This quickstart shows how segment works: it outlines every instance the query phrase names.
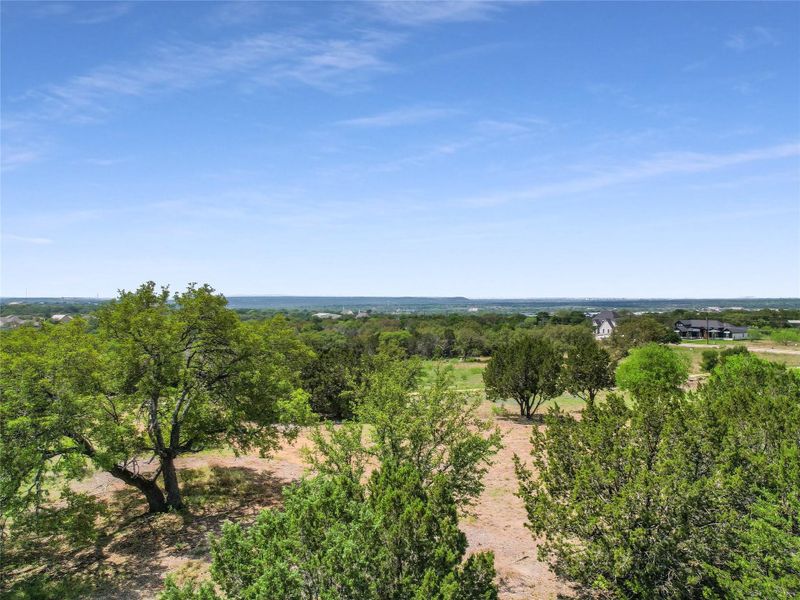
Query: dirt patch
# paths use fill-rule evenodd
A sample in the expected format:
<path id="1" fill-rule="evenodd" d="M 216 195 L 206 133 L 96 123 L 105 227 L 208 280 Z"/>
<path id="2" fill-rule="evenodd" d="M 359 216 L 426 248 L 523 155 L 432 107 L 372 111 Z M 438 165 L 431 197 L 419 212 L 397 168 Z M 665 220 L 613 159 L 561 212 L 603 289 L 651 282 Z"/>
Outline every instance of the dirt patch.
<path id="1" fill-rule="evenodd" d="M 524 525 L 527 517 L 522 500 L 516 496 L 517 482 L 513 466 L 514 454 L 526 462 L 529 456 L 531 427 L 536 426 L 524 419 L 512 416 L 494 419 L 503 434 L 503 447 L 496 457 L 484 481 L 486 487 L 474 509 L 475 515 L 462 520 L 461 527 L 466 534 L 472 551 L 494 550 L 501 599 L 549 599 L 569 594 L 570 588 L 558 580 L 545 563 L 537 559 L 537 544 Z"/>
<path id="2" fill-rule="evenodd" d="M 280 505 L 283 486 L 299 479 L 305 471 L 300 449 L 309 444 L 308 438 L 302 434 L 295 444 L 285 445 L 268 460 L 253 454 L 237 457 L 225 453 L 196 455 L 179 459 L 177 463 L 188 507 L 183 514 L 148 515 L 140 495 L 106 473 L 99 473 L 75 485 L 75 489 L 96 495 L 112 505 L 115 513 L 132 516 L 108 531 L 94 547 L 50 565 L 54 576 L 93 577 L 95 585 L 94 599 L 144 600 L 156 598 L 168 573 L 177 574 L 179 579 L 204 575 L 210 564 L 208 534 L 219 532 L 226 520 L 251 523 L 260 510 Z M 526 516 L 522 501 L 514 494 L 518 488 L 512 462 L 515 454 L 526 460 L 529 455 L 531 426 L 539 426 L 515 417 L 495 416 L 495 420 L 503 435 L 503 446 L 485 477 L 485 489 L 468 517 L 462 518 L 461 527 L 468 537 L 470 551 L 494 550 L 501 599 L 549 599 L 569 593 L 569 587 L 558 581 L 545 564 L 537 560 L 535 542 L 524 525 Z M 485 416 L 491 416 L 491 404 L 485 403 L 482 409 Z"/>

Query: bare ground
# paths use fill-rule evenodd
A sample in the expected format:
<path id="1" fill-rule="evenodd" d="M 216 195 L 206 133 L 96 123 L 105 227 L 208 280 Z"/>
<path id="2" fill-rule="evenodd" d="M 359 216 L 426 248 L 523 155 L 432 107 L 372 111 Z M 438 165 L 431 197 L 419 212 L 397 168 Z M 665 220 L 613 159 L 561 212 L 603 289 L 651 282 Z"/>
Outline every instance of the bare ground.
<path id="1" fill-rule="evenodd" d="M 217 490 L 217 496 L 205 494 L 202 502 L 182 514 L 146 515 L 146 506 L 135 491 L 105 473 L 99 473 L 77 485 L 77 489 L 97 495 L 115 505 L 118 513 L 135 515 L 99 540 L 96 547 L 49 565 L 55 577 L 92 577 L 94 592 L 90 595 L 97 599 L 143 600 L 157 597 L 167 573 L 176 573 L 179 579 L 206 574 L 210 563 L 208 534 L 219 532 L 224 521 L 252 522 L 259 510 L 280 505 L 282 487 L 299 479 L 305 470 L 299 450 L 310 442 L 303 435 L 295 444 L 284 446 L 268 460 L 253 454 L 237 457 L 224 453 L 186 457 L 179 460 L 178 465 L 187 499 L 192 497 L 192 491 Z M 524 459 L 529 455 L 530 423 L 515 417 L 495 417 L 496 422 L 504 437 L 504 447 L 496 457 L 485 479 L 486 486 L 471 515 L 462 519 L 461 526 L 468 538 L 471 551 L 494 550 L 501 599 L 549 599 L 569 594 L 569 588 L 558 580 L 536 556 L 536 544 L 524 525 L 526 517 L 522 502 L 515 494 L 517 487 L 512 460 L 515 453 Z M 488 402 L 482 409 L 489 415 Z"/>

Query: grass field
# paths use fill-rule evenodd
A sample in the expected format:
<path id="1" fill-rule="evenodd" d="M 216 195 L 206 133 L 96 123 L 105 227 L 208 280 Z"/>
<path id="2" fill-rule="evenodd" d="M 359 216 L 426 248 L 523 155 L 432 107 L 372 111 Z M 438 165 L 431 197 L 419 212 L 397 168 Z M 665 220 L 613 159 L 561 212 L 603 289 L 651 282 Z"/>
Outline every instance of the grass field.
<path id="1" fill-rule="evenodd" d="M 459 359 L 445 359 L 441 360 L 429 360 L 423 361 L 426 378 L 430 379 L 437 368 L 439 369 L 451 367 L 453 371 L 454 381 L 456 389 L 463 390 L 477 390 L 482 391 L 484 388 L 482 374 L 487 362 L 481 361 L 462 361 Z"/>
<path id="2" fill-rule="evenodd" d="M 789 367 L 800 367 L 800 354 L 780 354 L 763 351 L 759 353 L 758 348 L 770 349 L 771 346 L 748 344 L 748 346 L 759 358 L 770 361 L 787 365 Z M 673 349 L 690 360 L 690 373 L 699 373 L 703 371 L 700 366 L 703 352 L 707 348 L 682 346 L 673 346 Z"/>
<path id="3" fill-rule="evenodd" d="M 431 378 L 436 369 L 449 367 L 453 368 L 454 381 L 456 389 L 467 391 L 484 392 L 482 373 L 487 364 L 486 360 L 465 362 L 458 359 L 447 359 L 445 360 L 429 360 L 423 362 L 424 367 L 427 378 Z M 539 412 L 543 413 L 556 403 L 563 409 L 571 412 L 580 410 L 584 405 L 583 401 L 568 394 L 563 394 L 557 398 L 544 404 L 540 407 Z M 493 404 L 499 412 L 505 411 L 510 415 L 517 414 L 517 405 L 512 399 L 504 402 L 494 402 Z"/>

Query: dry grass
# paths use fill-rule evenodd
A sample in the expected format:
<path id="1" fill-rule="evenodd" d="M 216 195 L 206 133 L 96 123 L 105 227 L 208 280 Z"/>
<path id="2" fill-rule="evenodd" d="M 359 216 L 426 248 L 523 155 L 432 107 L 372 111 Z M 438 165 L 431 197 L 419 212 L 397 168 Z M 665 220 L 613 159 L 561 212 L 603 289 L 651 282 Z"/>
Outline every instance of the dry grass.
<path id="1" fill-rule="evenodd" d="M 283 446 L 270 460 L 250 455 L 236 458 L 227 452 L 208 452 L 177 461 L 188 510 L 177 514 L 147 515 L 145 504 L 139 495 L 104 473 L 98 473 L 75 486 L 78 490 L 94 494 L 109 504 L 111 517 L 96 545 L 78 550 L 43 548 L 36 570 L 25 573 L 30 581 L 47 582 L 36 594 L 18 587 L 12 598 L 80 598 L 138 600 L 154 598 L 162 588 L 165 575 L 173 572 L 181 580 L 206 576 L 210 562 L 208 535 L 219 532 L 224 520 L 251 522 L 260 510 L 280 505 L 283 487 L 301 476 L 304 471 L 300 450 L 309 443 L 302 435 L 296 444 Z M 493 414 L 493 403 L 485 402 L 481 409 L 485 416 L 494 418 L 503 435 L 504 446 L 495 459 L 485 479 L 486 487 L 471 515 L 462 519 L 462 527 L 468 537 L 471 550 L 494 549 L 501 598 L 506 600 L 554 598 L 569 591 L 536 556 L 536 544 L 524 526 L 526 515 L 521 501 L 515 494 L 517 487 L 512 458 L 515 454 L 526 460 L 529 454 L 531 423 L 512 414 Z"/>

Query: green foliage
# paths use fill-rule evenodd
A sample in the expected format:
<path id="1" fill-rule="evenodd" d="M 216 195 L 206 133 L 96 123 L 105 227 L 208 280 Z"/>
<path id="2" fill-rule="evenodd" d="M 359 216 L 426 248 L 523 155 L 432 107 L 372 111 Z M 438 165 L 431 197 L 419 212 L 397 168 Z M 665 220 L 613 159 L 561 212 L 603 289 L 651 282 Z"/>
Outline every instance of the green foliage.
<path id="1" fill-rule="evenodd" d="M 520 332 L 496 349 L 484 372 L 484 381 L 488 399 L 496 400 L 514 399 L 518 404 L 521 416 L 531 419 L 541 404 L 557 396 L 564 390 L 561 378 L 562 354 L 559 348 L 550 338 L 532 333 Z"/>
<path id="2" fill-rule="evenodd" d="M 702 355 L 701 368 L 707 372 L 711 372 L 718 363 L 720 358 L 720 354 L 717 350 L 713 349 L 703 350 Z"/>
<path id="3" fill-rule="evenodd" d="M 62 573 L 53 574 L 39 573 L 15 584 L 9 590 L 3 593 L 2 598 L 8 600 L 82 600 L 99 591 L 104 591 L 101 583 L 91 576 L 81 575 L 76 576 Z"/>
<path id="4" fill-rule="evenodd" d="M 477 414 L 480 403 L 480 397 L 459 392 L 452 388 L 452 369 L 438 370 L 428 383 L 421 382 L 421 364 L 416 361 L 395 362 L 390 360 L 378 365 L 360 388 L 354 410 L 357 421 L 338 428 L 328 424 L 313 435 L 317 451 L 308 454 L 308 461 L 320 472 L 332 475 L 347 475 L 357 480 L 363 475 L 367 462 L 374 461 L 383 464 L 413 465 L 426 484 L 431 484 L 436 477 L 444 477 L 448 482 L 450 492 L 459 505 L 469 503 L 483 490 L 481 480 L 493 455 L 500 447 L 500 433 Z"/>
<path id="5" fill-rule="evenodd" d="M 679 369 L 666 354 L 661 357 L 672 366 L 668 369 L 653 368 L 658 354 L 644 347 L 627 368 L 626 381 L 634 382 L 631 406 L 614 393 L 603 403 L 587 406 L 579 419 L 554 409 L 546 418 L 547 429 L 533 432 L 533 461 L 538 477 L 517 459 L 520 494 L 525 502 L 532 532 L 545 538 L 539 547 L 540 557 L 550 561 L 555 572 L 587 591 L 625 598 L 786 598 L 795 597 L 800 587 L 798 563 L 800 475 L 800 378 L 785 368 L 747 355 L 731 356 L 717 366 L 708 383 L 696 395 L 684 396 L 676 387 Z M 636 368 L 644 370 L 639 378 L 631 372 Z"/>
<path id="6" fill-rule="evenodd" d="M 74 492 L 67 488 L 60 490 L 58 502 L 44 505 L 31 510 L 17 512 L 7 521 L 5 535 L 7 539 L 3 551 L 2 560 L 4 568 L 27 566 L 42 554 L 43 546 L 52 549 L 63 547 L 75 550 L 87 547 L 96 542 L 100 534 L 99 519 L 107 514 L 106 506 L 92 495 Z"/>
<path id="7" fill-rule="evenodd" d="M 680 338 L 670 327 L 660 322 L 652 316 L 646 315 L 626 318 L 617 325 L 609 339 L 612 350 L 617 358 L 622 358 L 632 349 L 650 343 L 668 343 L 679 342 Z"/>
<path id="8" fill-rule="evenodd" d="M 402 330 L 400 331 L 384 331 L 378 334 L 378 338 L 379 342 L 378 347 L 378 351 L 387 354 L 400 358 L 406 357 L 412 342 L 412 336 L 408 331 Z"/>
<path id="9" fill-rule="evenodd" d="M 461 358 L 465 360 L 471 356 L 479 356 L 485 352 L 486 346 L 486 340 L 478 327 L 471 326 L 459 328 L 455 333 L 455 349 Z"/>
<path id="10" fill-rule="evenodd" d="M 166 287 L 158 291 L 151 282 L 132 292 L 121 292 L 119 298 L 98 310 L 99 334 L 89 334 L 81 319 L 65 325 L 23 328 L 3 334 L 2 359 L 0 453 L 4 466 L 0 480 L 0 498 L 5 519 L 46 501 L 47 481 L 57 477 L 69 479 L 81 477 L 88 462 L 142 491 L 154 512 L 183 506 L 174 461 L 181 454 L 227 444 L 240 451 L 256 448 L 265 452 L 275 447 L 280 434 L 292 436 L 296 424 L 311 420 L 306 395 L 296 387 L 301 363 L 310 353 L 282 318 L 245 325 L 226 306 L 226 300 L 207 286 L 193 286 L 171 298 Z M 158 459 L 156 472 L 145 472 L 140 464 L 149 457 Z M 156 479 L 162 477 L 166 498 Z"/>
<path id="11" fill-rule="evenodd" d="M 586 330 L 577 330 L 569 335 L 565 341 L 566 351 L 566 357 L 562 377 L 564 387 L 570 393 L 588 402 L 594 402 L 597 392 L 614 386 L 614 366 L 609 352 L 599 345 L 590 331 Z"/>
<path id="12" fill-rule="evenodd" d="M 685 358 L 667 347 L 652 343 L 633 350 L 627 358 L 621 362 L 616 371 L 616 380 L 619 388 L 629 391 L 638 399 L 668 395 L 675 395 L 680 393 L 680 388 L 686 383 L 688 376 L 688 363 Z"/>
<path id="13" fill-rule="evenodd" d="M 800 344 L 800 331 L 793 329 L 783 328 L 785 329 L 775 329 L 769 336 L 772 341 L 783 345 L 796 344 Z"/>
<path id="14" fill-rule="evenodd" d="M 329 423 L 314 436 L 315 448 L 309 455 L 318 474 L 288 489 L 282 509 L 262 511 L 253 527 L 227 523 L 220 537 L 212 540 L 212 583 L 179 585 L 169 580 L 161 600 L 264 598 L 305 599 L 388 599 L 491 600 L 497 599 L 492 553 L 476 554 L 464 561 L 467 541 L 458 527 L 458 509 L 479 493 L 486 463 L 499 444 L 498 434 L 481 435 L 488 427 L 475 416 L 476 403 L 465 400 L 448 388 L 448 375 L 442 372 L 429 386 L 419 385 L 419 363 L 397 362 L 385 357 L 360 387 L 354 413 L 361 422 L 335 427 Z M 363 483 L 368 460 L 377 467 Z"/>
<path id="15" fill-rule="evenodd" d="M 575 310 L 557 310 L 552 316 L 549 321 L 550 323 L 558 325 L 580 325 L 589 322 L 583 311 Z"/>
<path id="16" fill-rule="evenodd" d="M 0 350 L 0 462 L 4 466 L 0 472 L 0 506 L 3 522 L 10 518 L 19 518 L 28 509 L 42 505 L 48 498 L 49 482 L 56 477 L 75 478 L 85 474 L 86 461 L 80 445 L 70 435 L 89 425 L 95 411 L 92 397 L 99 384 L 106 360 L 96 341 L 85 333 L 85 322 L 76 320 L 68 324 L 59 326 L 44 325 L 41 329 L 23 328 L 3 333 L 3 344 Z"/>
<path id="17" fill-rule="evenodd" d="M 352 417 L 351 402 L 354 390 L 367 367 L 367 362 L 359 345 L 354 343 L 342 334 L 331 331 L 308 332 L 303 337 L 304 342 L 314 351 L 314 357 L 303 366 L 301 373 L 301 386 L 309 395 L 312 411 L 330 418 L 339 419 Z"/>
<path id="18" fill-rule="evenodd" d="M 730 357 L 750 353 L 746 346 L 734 346 L 732 347 L 726 348 L 720 352 L 714 349 L 704 350 L 702 354 L 701 368 L 705 371 L 710 372 L 719 364 L 723 363 Z"/>
<path id="19" fill-rule="evenodd" d="M 288 489 L 283 509 L 262 512 L 254 526 L 247 528 L 233 524 L 226 525 L 220 537 L 212 541 L 212 578 L 223 598 L 346 599 L 486 599 L 497 598 L 493 582 L 494 570 L 491 555 L 480 555 L 462 564 L 467 543 L 464 534 L 459 530 L 455 504 L 444 485 L 424 486 L 420 475 L 410 466 L 383 465 L 364 486 L 346 477 L 316 477 Z M 169 583 L 162 600 L 183 600 L 214 597 L 208 584 L 194 592 Z"/>

